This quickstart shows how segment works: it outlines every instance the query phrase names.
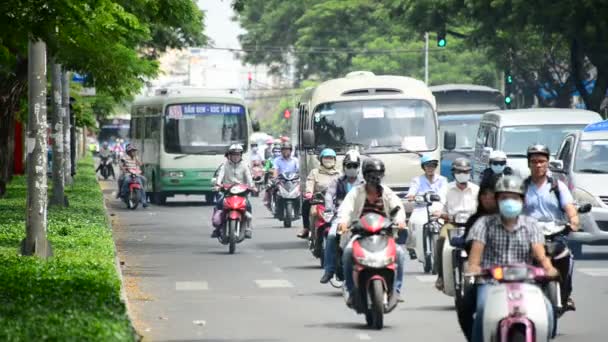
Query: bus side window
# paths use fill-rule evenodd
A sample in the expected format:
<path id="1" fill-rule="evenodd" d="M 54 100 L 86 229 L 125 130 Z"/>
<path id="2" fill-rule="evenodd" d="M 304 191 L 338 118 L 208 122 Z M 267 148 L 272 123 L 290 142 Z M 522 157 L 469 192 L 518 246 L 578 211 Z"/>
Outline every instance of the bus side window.
<path id="1" fill-rule="evenodd" d="M 497 147 L 497 129 L 495 126 L 491 126 L 490 128 L 489 126 L 487 140 L 485 146 L 490 147 L 492 147 L 492 149 L 496 149 Z"/>
<path id="2" fill-rule="evenodd" d="M 151 117 L 150 120 L 150 139 L 156 140 L 156 141 L 160 139 L 160 117 Z"/>
<path id="3" fill-rule="evenodd" d="M 564 143 L 562 148 L 560 154 L 557 159 L 562 161 L 564 166 L 564 170 L 568 170 L 571 162 L 572 154 L 572 138 L 567 138 Z"/>

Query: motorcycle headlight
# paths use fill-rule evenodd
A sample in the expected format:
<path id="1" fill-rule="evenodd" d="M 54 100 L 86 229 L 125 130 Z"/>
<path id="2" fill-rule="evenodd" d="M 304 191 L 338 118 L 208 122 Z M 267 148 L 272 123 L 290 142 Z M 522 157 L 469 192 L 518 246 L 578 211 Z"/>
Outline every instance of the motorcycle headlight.
<path id="1" fill-rule="evenodd" d="M 395 260 L 393 256 L 387 257 L 384 250 L 376 253 L 365 252 L 364 256 L 357 258 L 358 263 L 364 266 L 372 268 L 384 268 L 391 264 L 395 262 Z"/>

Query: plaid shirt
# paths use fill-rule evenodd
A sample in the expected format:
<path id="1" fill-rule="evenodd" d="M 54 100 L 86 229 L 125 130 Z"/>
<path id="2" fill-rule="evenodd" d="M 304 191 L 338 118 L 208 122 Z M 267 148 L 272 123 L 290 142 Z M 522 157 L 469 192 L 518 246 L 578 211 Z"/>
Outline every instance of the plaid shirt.
<path id="1" fill-rule="evenodd" d="M 544 244 L 544 235 L 536 220 L 528 216 L 520 215 L 514 229 L 511 231 L 506 230 L 503 225 L 499 214 L 480 217 L 474 224 L 467 238 L 467 241 L 479 241 L 485 245 L 481 262 L 481 267 L 486 268 L 499 265 L 508 265 L 525 263 L 530 264 L 532 260 L 531 244 L 536 243 Z"/>

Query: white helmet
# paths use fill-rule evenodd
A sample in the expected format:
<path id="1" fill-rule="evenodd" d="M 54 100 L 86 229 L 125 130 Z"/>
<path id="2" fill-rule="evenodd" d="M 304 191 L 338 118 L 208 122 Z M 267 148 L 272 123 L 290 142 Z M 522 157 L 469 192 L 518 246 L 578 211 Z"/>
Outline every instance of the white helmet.
<path id="1" fill-rule="evenodd" d="M 494 150 L 490 153 L 489 158 L 489 160 L 492 161 L 505 161 L 507 160 L 507 156 L 506 155 L 503 151 L 498 150 Z"/>

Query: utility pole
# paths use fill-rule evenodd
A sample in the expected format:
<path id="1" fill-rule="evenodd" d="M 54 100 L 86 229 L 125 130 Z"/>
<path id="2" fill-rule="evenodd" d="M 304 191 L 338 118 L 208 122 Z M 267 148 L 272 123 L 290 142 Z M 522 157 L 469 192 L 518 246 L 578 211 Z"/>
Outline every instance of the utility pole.
<path id="1" fill-rule="evenodd" d="M 46 72 L 46 44 L 41 40 L 34 41 L 30 40 L 28 46 L 28 100 L 29 108 L 27 130 L 27 164 L 28 174 L 27 178 L 26 227 L 26 238 L 22 241 L 21 248 L 22 255 L 34 255 L 42 258 L 46 258 L 52 255 L 52 250 L 47 238 L 47 121 L 46 88 L 47 77 Z"/>
<path id="2" fill-rule="evenodd" d="M 63 149 L 64 145 L 63 128 L 63 113 L 62 102 L 61 65 L 56 63 L 54 58 L 50 58 L 51 79 L 52 123 L 52 130 L 51 135 L 53 143 L 52 148 L 52 175 L 53 189 L 51 201 L 51 205 L 65 206 L 65 184 L 64 169 L 65 165 L 64 160 L 64 153 Z"/>
<path id="3" fill-rule="evenodd" d="M 72 185 L 71 167 L 70 138 L 71 123 L 70 120 L 70 106 L 69 108 L 70 100 L 70 74 L 68 71 L 64 70 L 62 74 L 62 94 L 63 120 L 63 129 L 64 157 L 64 165 L 65 185 Z"/>
<path id="4" fill-rule="evenodd" d="M 429 75 L 428 62 L 429 42 L 429 36 L 428 32 L 425 32 L 425 39 L 424 58 L 424 71 L 425 75 L 424 76 L 425 84 L 429 85 L 428 84 L 428 79 Z"/>

